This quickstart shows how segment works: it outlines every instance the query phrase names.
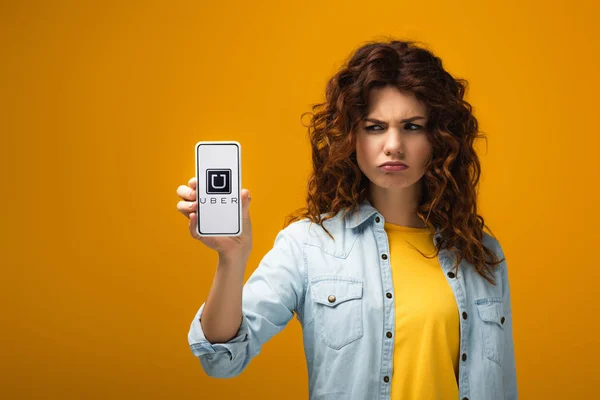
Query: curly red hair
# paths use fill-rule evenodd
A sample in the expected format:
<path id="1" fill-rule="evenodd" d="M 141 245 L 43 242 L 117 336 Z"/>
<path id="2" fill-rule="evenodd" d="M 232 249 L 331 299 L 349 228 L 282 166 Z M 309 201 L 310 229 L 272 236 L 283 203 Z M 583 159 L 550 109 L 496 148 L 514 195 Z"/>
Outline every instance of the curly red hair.
<path id="1" fill-rule="evenodd" d="M 411 93 L 428 108 L 429 116 L 425 129 L 433 150 L 432 157 L 420 182 L 423 188 L 417 211 L 418 217 L 431 229 L 439 228 L 442 239 L 436 246 L 435 258 L 443 247 L 452 250 L 456 256 L 455 271 L 463 258 L 472 264 L 478 273 L 494 285 L 493 268 L 502 262 L 491 249 L 483 246 L 483 227 L 491 231 L 477 211 L 477 187 L 480 176 L 480 163 L 473 146 L 475 138 L 486 138 L 479 132 L 477 120 L 472 113 L 472 106 L 463 99 L 468 82 L 463 79 L 455 79 L 442 67 L 442 60 L 426 48 L 418 46 L 416 41 L 389 40 L 385 42 L 369 42 L 358 48 L 346 63 L 326 84 L 326 101 L 312 106 L 311 119 L 308 130 L 312 151 L 313 170 L 308 181 L 307 205 L 292 213 L 286 219 L 285 226 L 297 220 L 308 218 L 322 227 L 333 238 L 322 223 L 344 209 L 344 214 L 353 210 L 368 196 L 368 179 L 359 168 L 356 159 L 356 129 L 367 114 L 369 90 L 376 87 L 391 86 Z"/>

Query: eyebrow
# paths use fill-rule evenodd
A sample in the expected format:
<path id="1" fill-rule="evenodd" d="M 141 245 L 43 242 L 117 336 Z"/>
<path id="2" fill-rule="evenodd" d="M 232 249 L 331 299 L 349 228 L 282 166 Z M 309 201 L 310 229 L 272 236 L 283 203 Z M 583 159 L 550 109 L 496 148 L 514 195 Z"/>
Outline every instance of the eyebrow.
<path id="1" fill-rule="evenodd" d="M 401 120 L 400 123 L 410 122 L 421 119 L 425 120 L 425 117 L 421 116 L 413 116 L 413 117 Z M 363 120 L 367 121 L 380 124 L 386 124 L 386 122 L 372 118 L 366 118 Z"/>

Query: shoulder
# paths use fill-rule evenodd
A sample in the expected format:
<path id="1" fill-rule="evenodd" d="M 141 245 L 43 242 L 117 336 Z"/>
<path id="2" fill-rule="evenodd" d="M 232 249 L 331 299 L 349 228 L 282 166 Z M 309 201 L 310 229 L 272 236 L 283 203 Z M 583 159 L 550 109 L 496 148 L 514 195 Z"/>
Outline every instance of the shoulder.
<path id="1" fill-rule="evenodd" d="M 497 264 L 494 269 L 494 274 L 501 283 L 502 287 L 506 287 L 508 284 L 508 272 L 507 261 L 501 244 L 499 240 L 488 233 L 483 231 L 483 237 L 482 244 L 487 247 L 493 251 L 500 262 L 500 264 Z"/>
<path id="2" fill-rule="evenodd" d="M 343 209 L 330 218 L 322 221 L 322 227 L 319 223 L 313 222 L 307 219 L 294 222 L 282 230 L 282 233 L 293 240 L 295 244 L 301 247 L 306 254 L 315 252 L 327 254 L 339 258 L 346 258 L 350 253 L 360 238 L 363 237 L 361 229 L 354 229 L 346 225 L 347 221 Z M 328 214 L 321 214 L 322 219 Z"/>
<path id="3" fill-rule="evenodd" d="M 494 237 L 490 234 L 484 231 L 483 233 L 482 244 L 494 252 L 498 258 L 500 260 L 504 259 L 504 252 L 502 247 L 498 239 Z M 507 263 L 503 262 L 499 266 L 505 265 Z"/>
<path id="4" fill-rule="evenodd" d="M 489 233 L 484 231 L 483 234 L 482 241 L 482 245 L 492 250 L 498 255 L 501 250 L 500 241 Z"/>
<path id="5" fill-rule="evenodd" d="M 326 229 L 334 238 L 344 231 L 345 223 L 344 219 L 342 216 L 342 210 L 332 217 L 324 221 L 323 222 L 323 226 L 308 219 L 304 219 L 292 222 L 280 231 L 280 235 L 283 235 L 301 244 L 320 243 L 328 243 L 332 240 L 324 229 Z M 325 213 L 321 214 L 321 218 L 325 218 L 329 215 Z"/>

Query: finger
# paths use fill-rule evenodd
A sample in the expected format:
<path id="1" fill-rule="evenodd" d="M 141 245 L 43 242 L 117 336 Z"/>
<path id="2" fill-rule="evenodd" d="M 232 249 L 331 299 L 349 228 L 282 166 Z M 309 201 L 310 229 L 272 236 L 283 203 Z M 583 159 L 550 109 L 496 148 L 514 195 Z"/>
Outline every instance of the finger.
<path id="1" fill-rule="evenodd" d="M 250 220 L 249 208 L 250 206 L 251 198 L 249 190 L 245 189 L 241 189 L 242 207 L 242 217 L 244 221 L 245 222 Z"/>
<path id="2" fill-rule="evenodd" d="M 182 199 L 190 201 L 195 201 L 196 199 L 196 191 L 188 186 L 184 185 L 180 185 L 177 190 L 177 193 Z"/>
<path id="3" fill-rule="evenodd" d="M 190 213 L 189 226 L 190 233 L 192 237 L 196 239 L 200 239 L 200 237 L 196 230 L 197 222 L 197 215 L 195 212 L 191 212 L 193 213 Z"/>
<path id="4" fill-rule="evenodd" d="M 177 205 L 177 209 L 183 214 L 187 217 L 189 217 L 190 212 L 195 212 L 196 210 L 196 202 L 179 201 Z"/>
<path id="5" fill-rule="evenodd" d="M 196 190 L 197 181 L 195 176 L 189 180 L 188 184 L 192 189 Z"/>

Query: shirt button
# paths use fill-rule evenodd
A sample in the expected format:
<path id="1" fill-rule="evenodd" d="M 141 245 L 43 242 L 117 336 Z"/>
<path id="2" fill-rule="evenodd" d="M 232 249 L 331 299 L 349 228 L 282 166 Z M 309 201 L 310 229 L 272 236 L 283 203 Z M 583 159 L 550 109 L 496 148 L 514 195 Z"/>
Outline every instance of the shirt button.
<path id="1" fill-rule="evenodd" d="M 378 224 L 380 222 L 380 218 L 378 217 L 376 217 L 375 220 Z"/>
<path id="2" fill-rule="evenodd" d="M 388 258 L 386 254 L 382 254 L 382 256 L 381 256 L 383 260 L 387 260 L 387 258 Z"/>
<path id="3" fill-rule="evenodd" d="M 330 295 L 328 298 L 328 300 L 331 304 L 332 303 L 336 301 L 336 297 L 334 295 Z"/>
<path id="4" fill-rule="evenodd" d="M 390 379 L 389 378 L 388 376 L 384 376 L 383 381 L 384 379 L 384 382 L 388 383 Z"/>
<path id="5" fill-rule="evenodd" d="M 467 356 L 466 353 L 463 353 L 462 356 L 462 361 L 466 361 L 467 360 Z"/>
<path id="6" fill-rule="evenodd" d="M 389 300 L 390 299 L 392 298 L 392 294 L 388 292 L 387 294 L 386 292 L 386 296 Z"/>
<path id="7" fill-rule="evenodd" d="M 467 314 L 468 313 L 464 312 L 462 314 L 463 319 L 467 320 L 465 319 L 467 319 Z"/>
<path id="8" fill-rule="evenodd" d="M 501 323 L 502 325 L 505 321 L 505 317 L 503 317 L 505 316 L 501 317 Z"/>
<path id="9" fill-rule="evenodd" d="M 447 276 L 450 278 L 455 278 L 455 274 L 451 271 L 447 273 Z"/>
<path id="10" fill-rule="evenodd" d="M 387 331 L 389 332 L 386 333 L 386 337 L 388 338 L 392 338 L 392 332 Z"/>

